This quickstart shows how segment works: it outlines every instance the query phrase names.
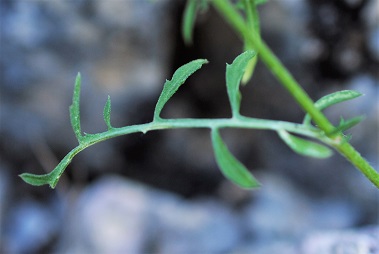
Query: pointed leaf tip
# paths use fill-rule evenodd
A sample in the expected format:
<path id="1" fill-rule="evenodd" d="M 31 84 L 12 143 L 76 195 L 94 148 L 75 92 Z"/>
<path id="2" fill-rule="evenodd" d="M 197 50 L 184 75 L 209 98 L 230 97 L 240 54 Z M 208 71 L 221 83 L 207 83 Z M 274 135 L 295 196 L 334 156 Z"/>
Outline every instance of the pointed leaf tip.
<path id="1" fill-rule="evenodd" d="M 363 94 L 353 90 L 341 90 L 343 91 L 338 91 L 324 96 L 315 102 L 315 107 L 320 110 L 323 110 L 333 105 L 359 97 L 363 95 Z M 311 116 L 307 113 L 304 118 L 303 123 L 309 125 L 311 120 Z"/>
<path id="2" fill-rule="evenodd" d="M 216 161 L 221 171 L 225 177 L 234 183 L 242 188 L 253 189 L 251 188 L 256 188 L 260 186 L 260 184 L 254 177 L 241 162 L 240 162 L 232 155 L 220 136 L 218 129 L 211 129 L 211 135 L 212 143 Z"/>
<path id="3" fill-rule="evenodd" d="M 241 80 L 250 61 L 256 55 L 256 51 L 250 50 L 243 53 L 236 57 L 232 64 L 227 64 L 226 73 L 226 81 L 227 91 L 232 111 L 233 117 L 239 114 L 241 98 L 240 90 L 239 89 Z"/>
<path id="4" fill-rule="evenodd" d="M 168 101 L 176 92 L 179 88 L 188 78 L 190 76 L 196 71 L 202 67 L 202 65 L 209 62 L 205 59 L 197 59 L 199 60 L 194 60 L 182 66 L 175 71 L 171 80 L 166 80 L 164 86 L 157 103 L 154 112 L 154 120 L 160 119 L 160 114 L 163 108 Z"/>

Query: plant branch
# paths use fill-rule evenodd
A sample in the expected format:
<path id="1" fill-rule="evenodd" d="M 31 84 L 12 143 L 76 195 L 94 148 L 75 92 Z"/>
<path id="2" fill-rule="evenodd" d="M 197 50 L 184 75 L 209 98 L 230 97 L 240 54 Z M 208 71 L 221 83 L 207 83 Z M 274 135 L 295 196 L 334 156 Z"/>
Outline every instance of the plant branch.
<path id="1" fill-rule="evenodd" d="M 238 34 L 242 40 L 246 39 L 254 45 L 254 49 L 258 52 L 260 57 L 273 74 L 289 92 L 303 109 L 309 114 L 318 127 L 326 133 L 326 135 L 335 140 L 343 140 L 344 138 L 341 132 L 335 132 L 335 128 L 320 110 L 315 106 L 313 101 L 269 48 L 262 40 L 253 33 L 251 33 L 248 26 L 229 0 L 212 0 L 213 5 L 221 15 L 232 27 Z M 349 161 L 359 170 L 379 189 L 379 173 L 346 141 L 344 142 L 336 142 L 333 146 Z"/>
<path id="2" fill-rule="evenodd" d="M 334 126 L 329 121 L 314 105 L 312 100 L 296 81 L 280 61 L 263 41 L 253 33 L 251 33 L 243 18 L 239 14 L 232 4 L 227 0 L 213 0 L 213 5 L 230 25 L 237 31 L 242 40 L 245 39 L 249 40 L 252 44 L 262 60 L 281 83 L 290 93 L 304 110 L 309 113 L 316 124 L 326 133 L 332 132 L 334 130 Z"/>
<path id="3" fill-rule="evenodd" d="M 222 119 L 164 119 L 160 118 L 148 123 L 122 127 L 120 128 L 112 128 L 104 132 L 95 134 L 86 134 L 82 136 L 80 144 L 68 153 L 57 166 L 54 170 L 47 174 L 41 175 L 37 175 L 26 173 L 20 175 L 23 180 L 32 185 L 41 185 L 48 184 L 54 189 L 60 177 L 75 156 L 82 151 L 90 146 L 109 139 L 133 133 L 141 132 L 145 134 L 149 131 L 169 129 L 192 128 L 208 128 L 212 130 L 226 128 L 262 129 L 277 131 L 284 130 L 312 138 L 318 139 L 321 141 L 332 145 L 332 140 L 330 140 L 321 132 L 315 128 L 311 128 L 302 124 L 298 124 L 289 122 L 260 119 L 241 116 L 237 117 Z"/>

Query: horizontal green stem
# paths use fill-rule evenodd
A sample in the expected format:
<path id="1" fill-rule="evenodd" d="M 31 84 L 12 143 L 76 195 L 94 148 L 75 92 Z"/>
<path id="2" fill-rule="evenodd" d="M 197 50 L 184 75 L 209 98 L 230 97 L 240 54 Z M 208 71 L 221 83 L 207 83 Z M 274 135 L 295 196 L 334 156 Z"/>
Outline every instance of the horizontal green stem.
<path id="1" fill-rule="evenodd" d="M 168 129 L 191 128 L 207 128 L 211 129 L 218 128 L 263 129 L 276 131 L 282 129 L 291 132 L 314 138 L 320 138 L 324 134 L 315 128 L 311 129 L 307 126 L 300 124 L 283 121 L 279 121 L 245 117 L 241 116 L 237 118 L 213 119 L 195 119 L 191 118 L 183 119 L 160 119 L 149 123 L 115 128 L 105 132 L 96 134 L 91 134 L 87 135 L 89 141 L 83 143 L 97 143 L 104 140 L 115 137 L 137 132 L 141 132 L 145 133 L 149 131 Z"/>
<path id="2" fill-rule="evenodd" d="M 225 119 L 164 119 L 158 118 L 149 123 L 135 125 L 118 128 L 111 128 L 105 132 L 94 134 L 87 134 L 81 137 L 79 145 L 69 152 L 56 167 L 56 168 L 47 174 L 41 175 L 37 175 L 26 173 L 19 175 L 27 182 L 34 185 L 41 185 L 48 184 L 54 189 L 60 177 L 76 155 L 88 147 L 100 142 L 116 137 L 139 132 L 145 133 L 149 131 L 169 129 L 190 128 L 207 128 L 211 129 L 232 128 L 249 128 L 253 129 L 284 130 L 321 140 L 332 145 L 329 139 L 324 136 L 323 132 L 309 126 L 287 122 L 260 119 L 245 117 L 239 115 L 236 117 Z"/>

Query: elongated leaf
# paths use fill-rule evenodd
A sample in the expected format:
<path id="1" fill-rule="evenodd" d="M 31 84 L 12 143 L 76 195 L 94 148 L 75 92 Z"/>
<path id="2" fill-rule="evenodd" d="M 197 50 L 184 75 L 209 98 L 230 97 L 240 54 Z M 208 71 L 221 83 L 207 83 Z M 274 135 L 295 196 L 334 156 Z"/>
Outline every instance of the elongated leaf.
<path id="1" fill-rule="evenodd" d="M 194 60 L 182 66 L 176 70 L 171 80 L 166 80 L 164 85 L 163 90 L 159 98 L 154 111 L 154 120 L 160 119 L 160 114 L 164 106 L 167 102 L 175 93 L 178 89 L 186 80 L 186 79 L 196 71 L 201 68 L 203 64 L 208 63 L 207 59 L 197 59 L 199 60 Z"/>
<path id="2" fill-rule="evenodd" d="M 239 113 L 241 98 L 241 94 L 239 90 L 241 80 L 244 74 L 246 68 L 250 60 L 256 55 L 256 51 L 246 51 L 238 56 L 231 65 L 227 64 L 226 73 L 226 80 L 227 90 L 232 111 L 233 116 L 237 116 Z"/>
<path id="3" fill-rule="evenodd" d="M 193 31 L 197 13 L 198 6 L 197 5 L 199 1 L 197 0 L 187 0 L 187 2 L 183 16 L 182 27 L 182 33 L 183 39 L 184 41 L 187 45 L 192 44 Z"/>
<path id="4" fill-rule="evenodd" d="M 260 26 L 259 15 L 257 9 L 257 1 L 251 0 L 245 0 L 243 1 L 244 5 L 244 10 L 246 14 L 246 23 L 248 27 L 249 31 L 249 35 L 245 35 L 244 42 L 244 49 L 247 50 L 255 50 L 255 49 L 254 45 L 250 42 L 248 38 L 251 33 L 255 34 L 259 39 L 260 37 Z M 253 74 L 258 60 L 258 56 L 255 56 L 254 58 L 250 60 L 247 66 L 244 74 L 241 81 L 242 85 L 246 85 L 251 78 Z"/>
<path id="5" fill-rule="evenodd" d="M 253 175 L 247 170 L 245 166 L 234 157 L 230 152 L 227 147 L 224 143 L 219 133 L 219 129 L 212 129 L 211 134 L 213 148 L 216 160 L 219 167 L 226 178 L 230 180 L 234 183 L 243 188 L 256 188 L 260 186 L 259 182 L 255 179 Z"/>
<path id="6" fill-rule="evenodd" d="M 80 73 L 78 73 L 76 79 L 73 96 L 72 103 L 72 104 L 69 109 L 70 111 L 70 116 L 71 124 L 77 139 L 79 143 L 80 143 L 83 138 L 81 130 L 80 115 L 80 101 L 81 81 L 81 77 Z"/>
<path id="7" fill-rule="evenodd" d="M 108 98 L 104 108 L 103 114 L 104 120 L 107 126 L 108 130 L 112 129 L 113 127 L 111 125 L 110 119 L 111 107 L 111 103 L 110 96 L 108 96 Z"/>
<path id="8" fill-rule="evenodd" d="M 283 130 L 279 130 L 278 133 L 280 138 L 295 152 L 301 155 L 317 158 L 326 158 L 330 157 L 333 153 L 333 151 L 327 147 L 323 145 L 307 140 L 297 137 L 288 133 L 287 131 Z"/>
<path id="9" fill-rule="evenodd" d="M 345 120 L 341 117 L 340 123 L 339 124 L 332 133 L 330 133 L 331 135 L 335 134 L 339 132 L 343 132 L 353 127 L 358 124 L 362 121 L 363 121 L 365 117 L 363 116 L 358 116 L 347 120 Z"/>
<path id="10" fill-rule="evenodd" d="M 362 94 L 356 91 L 352 90 L 342 90 L 344 91 L 340 91 L 329 94 L 324 96 L 317 101 L 315 103 L 315 107 L 319 109 L 319 110 L 323 110 L 333 105 L 346 101 L 362 96 Z M 308 114 L 306 114 L 303 123 L 309 125 L 311 120 L 311 116 Z"/>

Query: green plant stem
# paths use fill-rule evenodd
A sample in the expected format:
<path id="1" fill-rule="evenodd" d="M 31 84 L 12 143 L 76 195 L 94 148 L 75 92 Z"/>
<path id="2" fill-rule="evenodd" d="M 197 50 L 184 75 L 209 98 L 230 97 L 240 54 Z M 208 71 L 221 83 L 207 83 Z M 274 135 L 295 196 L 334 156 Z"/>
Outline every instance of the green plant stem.
<path id="1" fill-rule="evenodd" d="M 262 119 L 239 116 L 239 117 L 220 119 L 195 119 L 191 118 L 177 119 L 161 119 L 148 123 L 117 128 L 113 128 L 105 132 L 96 134 L 87 134 L 82 144 L 89 144 L 91 145 L 115 137 L 138 132 L 147 133 L 145 132 L 156 130 L 190 128 L 207 128 L 211 129 L 218 128 L 263 129 L 276 131 L 282 129 L 294 133 L 319 139 L 325 135 L 317 129 L 309 129 L 309 126 L 305 126 L 301 124 L 294 123 L 283 121 L 279 121 Z"/>
<path id="2" fill-rule="evenodd" d="M 49 184 L 51 188 L 55 188 L 56 184 L 66 168 L 71 162 L 76 155 L 88 147 L 100 142 L 116 137 L 139 132 L 145 133 L 149 131 L 157 130 L 187 128 L 208 128 L 214 130 L 214 129 L 229 128 L 245 128 L 275 130 L 285 130 L 290 132 L 299 134 L 320 140 L 331 145 L 331 141 L 322 132 L 315 128 L 299 124 L 281 121 L 275 121 L 239 116 L 226 119 L 156 119 L 149 123 L 135 125 L 116 128 L 112 128 L 104 132 L 95 134 L 87 134 L 81 137 L 81 141 L 78 146 L 71 150 L 62 160 L 53 171 L 44 175 L 35 175 L 27 173 L 20 175 L 25 181 L 35 185 Z"/>
<path id="3" fill-rule="evenodd" d="M 254 46 L 255 50 L 259 53 L 260 58 L 264 62 L 274 75 L 289 92 L 303 109 L 309 114 L 320 129 L 324 131 L 327 135 L 334 132 L 335 128 L 320 110 L 316 108 L 313 101 L 292 76 L 280 61 L 263 41 L 253 33 L 250 32 L 242 17 L 230 2 L 229 0 L 212 0 L 213 5 L 224 18 L 236 31 L 242 40 L 245 39 L 249 40 Z M 349 161 L 359 170 L 379 189 L 379 174 L 348 142 L 339 142 L 333 146 Z M 328 136 L 336 140 L 343 138 L 341 133 L 330 135 Z"/>
<path id="4" fill-rule="evenodd" d="M 255 35 L 255 33 L 251 33 L 243 18 L 240 15 L 231 3 L 227 0 L 213 0 L 212 2 L 214 6 L 231 26 L 236 30 L 241 38 L 249 40 L 259 54 L 259 55 L 262 60 L 268 67 L 274 75 L 290 93 L 304 110 L 309 113 L 314 121 L 321 129 L 327 133 L 334 131 L 334 126 L 329 121 L 314 105 L 314 103 L 304 90 L 301 87 L 287 70 L 280 61 L 272 52 L 266 44 Z"/>
<path id="5" fill-rule="evenodd" d="M 342 142 L 340 145 L 334 146 L 339 152 L 342 155 L 349 161 L 358 169 L 379 189 L 379 175 L 377 171 L 364 159 L 358 151 L 356 151 L 354 147 L 347 142 Z"/>

